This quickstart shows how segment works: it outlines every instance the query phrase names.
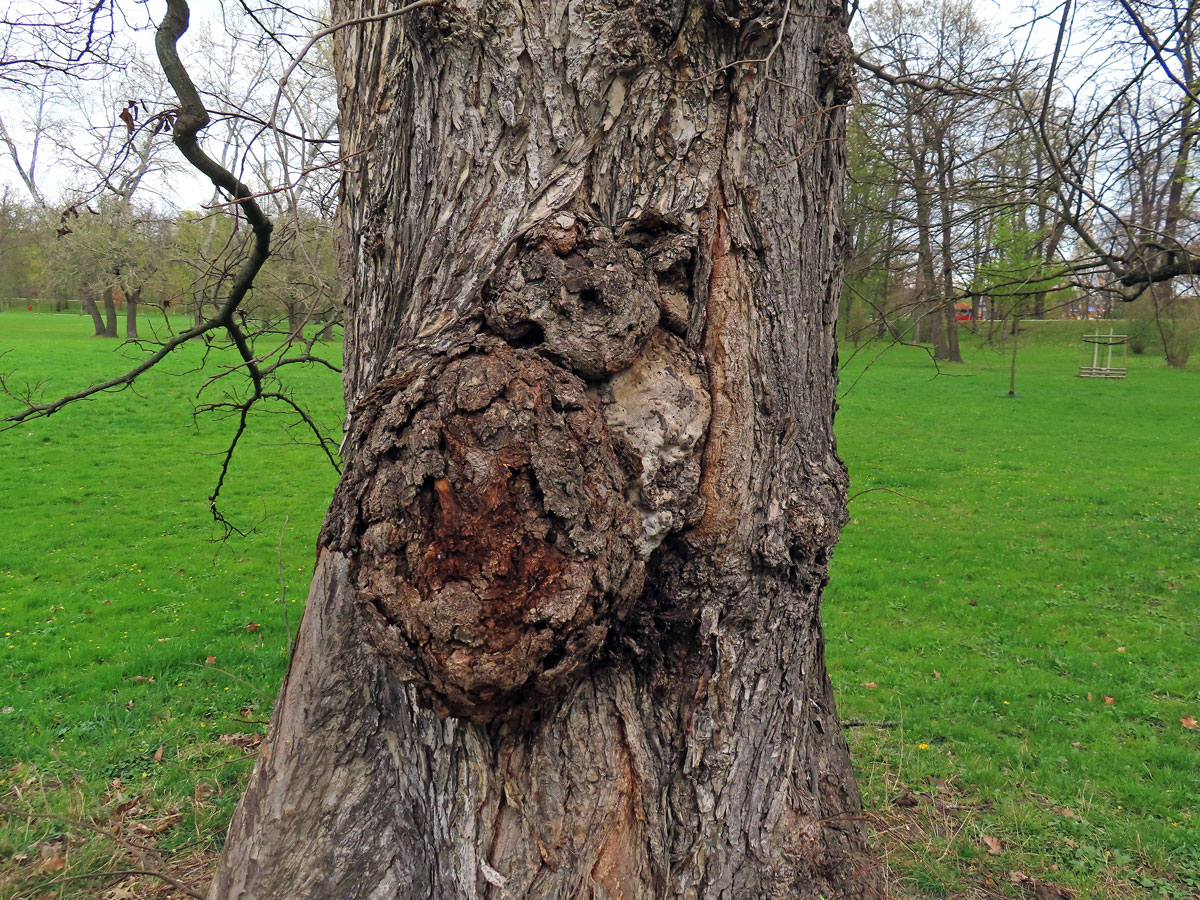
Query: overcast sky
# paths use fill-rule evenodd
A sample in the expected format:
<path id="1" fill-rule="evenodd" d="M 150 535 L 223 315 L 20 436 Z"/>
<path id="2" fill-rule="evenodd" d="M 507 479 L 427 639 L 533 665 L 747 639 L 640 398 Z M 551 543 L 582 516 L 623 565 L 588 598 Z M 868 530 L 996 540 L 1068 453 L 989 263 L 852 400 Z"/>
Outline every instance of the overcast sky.
<path id="1" fill-rule="evenodd" d="M 1032 19 L 1027 0 L 978 0 L 975 11 L 981 18 L 992 23 L 1003 38 Z M 177 207 L 196 208 L 211 197 L 211 189 L 203 179 L 188 174 L 181 176 L 173 176 L 169 185 L 160 186 L 159 193 Z M 13 90 L 0 91 L 0 114 L 24 156 L 28 156 L 30 135 L 23 122 L 27 113 L 20 106 L 30 100 Z M 45 192 L 53 201 L 67 183 L 68 173 L 61 165 L 56 165 L 53 147 L 43 146 L 38 163 L 39 181 Z M 189 48 L 188 36 L 207 25 L 217 31 L 221 29 L 221 0 L 191 0 L 192 27 L 179 46 L 186 61 Z M 156 22 L 165 10 L 165 0 L 148 0 L 147 4 L 130 5 L 138 24 Z M 28 199 L 24 188 L 6 153 L 0 155 L 0 182 L 9 185 L 22 200 Z M 140 31 L 133 29 L 121 37 L 135 43 L 149 56 L 153 53 L 153 33 L 148 27 Z M 25 4 L 29 0 L 11 0 L 10 10 Z M 115 108 L 110 111 L 114 124 L 120 109 Z M 1052 29 L 1049 39 L 1043 33 L 1039 42 L 1052 41 Z"/>

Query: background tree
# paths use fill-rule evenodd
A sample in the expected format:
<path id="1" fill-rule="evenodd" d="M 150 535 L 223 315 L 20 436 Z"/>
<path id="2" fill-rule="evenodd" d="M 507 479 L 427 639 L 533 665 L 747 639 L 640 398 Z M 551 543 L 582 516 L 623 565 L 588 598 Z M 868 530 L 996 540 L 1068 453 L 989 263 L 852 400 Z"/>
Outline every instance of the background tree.
<path id="1" fill-rule="evenodd" d="M 899 193 L 896 211 L 914 258 L 912 271 L 917 301 L 915 339 L 921 340 L 921 323 L 929 323 L 936 359 L 961 363 L 957 332 L 956 307 L 969 276 L 970 222 L 976 217 L 982 158 L 1009 134 L 994 127 L 995 104 L 990 95 L 995 87 L 1014 79 L 1013 65 L 1003 58 L 1003 46 L 975 14 L 972 4 L 951 1 L 915 6 L 892 0 L 872 5 L 863 11 L 861 55 L 871 58 L 874 68 L 897 73 L 892 83 L 882 81 L 863 85 L 864 100 L 875 109 L 876 136 Z M 953 89 L 930 90 L 930 84 L 953 85 Z"/>
<path id="2" fill-rule="evenodd" d="M 105 309 L 103 336 L 117 337 L 117 305 L 124 304 L 126 312 L 125 339 L 138 338 L 137 313 L 143 291 L 172 253 L 173 223 L 158 216 L 149 208 L 132 206 L 115 196 L 96 201 L 95 207 L 85 206 L 83 212 L 70 217 L 71 232 L 49 246 L 49 283 L 66 295 L 74 294 L 86 298 L 99 297 Z"/>

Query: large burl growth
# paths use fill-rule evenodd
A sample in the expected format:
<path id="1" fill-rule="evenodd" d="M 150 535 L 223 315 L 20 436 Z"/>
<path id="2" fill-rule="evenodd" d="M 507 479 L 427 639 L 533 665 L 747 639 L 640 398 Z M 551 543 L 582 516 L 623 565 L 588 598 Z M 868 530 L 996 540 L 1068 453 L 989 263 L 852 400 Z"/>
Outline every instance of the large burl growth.
<path id="1" fill-rule="evenodd" d="M 344 476 L 323 534 L 325 545 L 352 554 L 365 634 L 403 681 L 412 681 L 435 711 L 483 723 L 513 716 L 560 692 L 589 662 L 642 596 L 648 557 L 667 535 L 699 517 L 699 449 L 709 421 L 709 402 L 698 357 L 659 325 L 670 267 L 681 255 L 639 232 L 636 243 L 618 241 L 604 228 L 586 232 L 573 216 L 561 215 L 524 238 L 489 287 L 484 327 L 447 355 L 411 354 L 356 409 L 351 438 L 362 450 Z"/>

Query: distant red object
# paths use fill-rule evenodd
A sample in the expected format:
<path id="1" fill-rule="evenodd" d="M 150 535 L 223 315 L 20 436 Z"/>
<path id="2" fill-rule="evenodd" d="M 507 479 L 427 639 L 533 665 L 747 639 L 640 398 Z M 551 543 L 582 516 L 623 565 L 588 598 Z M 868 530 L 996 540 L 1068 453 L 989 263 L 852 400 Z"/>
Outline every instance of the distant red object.
<path id="1" fill-rule="evenodd" d="M 33 311 L 33 307 L 32 305 L 28 305 L 27 308 L 28 311 Z"/>
<path id="2" fill-rule="evenodd" d="M 958 308 L 956 311 L 956 321 L 971 321 L 974 319 L 970 308 Z"/>

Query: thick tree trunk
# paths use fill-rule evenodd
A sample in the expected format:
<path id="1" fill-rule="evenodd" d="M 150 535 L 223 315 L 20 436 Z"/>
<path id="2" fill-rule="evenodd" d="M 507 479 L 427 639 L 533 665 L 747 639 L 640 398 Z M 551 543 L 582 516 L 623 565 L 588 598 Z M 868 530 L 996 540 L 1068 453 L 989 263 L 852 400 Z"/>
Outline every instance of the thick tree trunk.
<path id="1" fill-rule="evenodd" d="M 961 355 L 956 315 L 957 315 L 952 288 L 950 288 L 949 295 L 944 294 L 938 312 L 940 328 L 935 327 L 935 347 L 934 358 L 942 361 L 962 363 L 963 359 Z M 947 272 L 943 274 L 949 279 L 951 273 Z"/>
<path id="2" fill-rule="evenodd" d="M 90 295 L 86 295 L 83 300 L 83 305 L 92 319 L 94 327 L 94 336 L 98 336 L 102 337 L 106 336 L 106 326 L 102 315 L 96 302 Z"/>
<path id="3" fill-rule="evenodd" d="M 947 148 L 944 140 L 938 140 L 936 153 L 940 207 L 941 256 L 941 314 L 943 321 L 943 340 L 935 350 L 935 359 L 951 362 L 962 363 L 957 322 L 956 298 L 953 280 L 953 256 L 955 235 L 953 229 L 954 213 L 953 200 L 955 188 L 952 164 L 955 156 L 952 144 Z"/>
<path id="4" fill-rule="evenodd" d="M 136 289 L 126 297 L 126 340 L 138 339 L 137 319 L 140 296 L 140 289 Z"/>
<path id="5" fill-rule="evenodd" d="M 878 881 L 861 838 L 858 797 L 824 666 L 819 604 L 830 552 L 845 518 L 845 474 L 831 435 L 836 373 L 834 334 L 843 249 L 844 112 L 853 80 L 843 9 L 826 1 L 465 0 L 338 32 L 342 140 L 359 162 L 343 177 L 342 254 L 349 289 L 345 378 L 350 419 L 344 473 L 319 542 L 317 574 L 269 740 L 234 820 L 210 898 L 799 898 L 875 896 Z M 377 5 L 336 2 L 335 20 L 379 12 Z"/>
<path id="6" fill-rule="evenodd" d="M 302 304 L 298 303 L 286 304 L 286 308 L 288 327 L 288 339 L 302 341 L 303 339 L 303 330 L 304 326 L 308 320 L 308 313 Z"/>
<path id="7" fill-rule="evenodd" d="M 916 220 L 918 235 L 917 286 L 917 301 L 920 311 L 914 342 L 920 343 L 921 322 L 926 322 L 930 335 L 929 340 L 935 345 L 935 358 L 945 358 L 945 320 L 942 311 L 942 301 L 935 272 L 933 241 L 932 206 L 933 201 L 923 153 L 914 155 Z"/>
<path id="8" fill-rule="evenodd" d="M 112 289 L 107 289 L 102 293 L 105 315 L 104 336 L 114 338 L 118 337 L 117 323 L 118 315 Z"/>

